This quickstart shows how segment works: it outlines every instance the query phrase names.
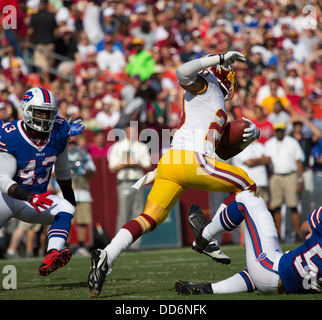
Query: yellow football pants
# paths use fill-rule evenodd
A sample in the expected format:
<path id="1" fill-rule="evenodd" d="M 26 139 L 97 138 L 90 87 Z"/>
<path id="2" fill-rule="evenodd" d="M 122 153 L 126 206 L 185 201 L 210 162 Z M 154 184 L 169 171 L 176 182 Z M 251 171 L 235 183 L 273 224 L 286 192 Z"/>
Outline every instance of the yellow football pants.
<path id="1" fill-rule="evenodd" d="M 156 226 L 164 221 L 167 217 L 170 211 L 185 190 L 189 188 L 193 188 L 211 192 L 237 193 L 243 190 L 256 187 L 254 181 L 249 177 L 245 171 L 237 167 L 218 161 L 214 158 L 210 158 L 196 152 L 183 150 L 177 150 L 169 149 L 160 160 L 157 169 L 156 177 L 152 188 L 150 192 L 142 215 L 146 215 L 152 218 L 156 222 Z M 150 219 L 145 219 L 140 216 L 138 223 L 141 223 L 143 233 L 151 231 Z"/>

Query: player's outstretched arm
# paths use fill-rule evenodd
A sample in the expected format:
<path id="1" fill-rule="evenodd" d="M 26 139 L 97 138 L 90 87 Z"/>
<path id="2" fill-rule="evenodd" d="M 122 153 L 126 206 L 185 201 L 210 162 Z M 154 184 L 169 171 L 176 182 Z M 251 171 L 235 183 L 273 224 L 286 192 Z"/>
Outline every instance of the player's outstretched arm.
<path id="1" fill-rule="evenodd" d="M 216 54 L 210 54 L 198 59 L 195 59 L 187 62 L 177 68 L 176 73 L 179 84 L 186 90 L 190 92 L 198 92 L 202 90 L 205 85 L 205 81 L 202 77 L 198 77 L 198 72 L 204 69 L 217 65 L 229 65 L 234 63 L 235 61 L 246 62 L 246 59 L 242 53 L 235 51 L 230 51 L 226 53 Z"/>

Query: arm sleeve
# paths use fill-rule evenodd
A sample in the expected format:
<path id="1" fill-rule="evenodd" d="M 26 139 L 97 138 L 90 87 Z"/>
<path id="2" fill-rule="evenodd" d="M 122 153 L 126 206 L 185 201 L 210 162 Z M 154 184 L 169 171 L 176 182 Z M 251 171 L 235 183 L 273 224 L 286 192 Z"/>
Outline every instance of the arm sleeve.
<path id="1" fill-rule="evenodd" d="M 10 186 L 16 183 L 12 178 L 13 178 L 15 174 L 17 169 L 17 165 L 15 157 L 12 155 L 4 152 L 0 152 L 0 164 L 1 162 L 0 171 L 0 192 L 7 193 Z"/>
<path id="2" fill-rule="evenodd" d="M 64 151 L 59 155 L 57 160 L 55 164 L 55 171 L 56 179 L 59 180 L 67 180 L 72 178 L 71 173 L 70 164 L 68 158 L 68 153 L 67 146 Z"/>
<path id="3" fill-rule="evenodd" d="M 198 59 L 192 60 L 184 64 L 177 68 L 176 72 L 177 78 L 180 84 L 186 86 L 192 84 L 196 80 L 197 74 L 198 72 L 202 70 L 218 64 L 219 64 L 221 58 L 217 55 L 208 55 L 208 56 Z"/>

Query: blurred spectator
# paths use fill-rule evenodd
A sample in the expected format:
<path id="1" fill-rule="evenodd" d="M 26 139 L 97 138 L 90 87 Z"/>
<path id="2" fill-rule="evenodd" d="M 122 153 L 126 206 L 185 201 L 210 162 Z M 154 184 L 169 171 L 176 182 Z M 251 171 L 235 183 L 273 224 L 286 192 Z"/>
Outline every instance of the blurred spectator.
<path id="1" fill-rule="evenodd" d="M 155 62 L 150 53 L 150 52 L 144 49 L 144 41 L 139 38 L 134 38 L 131 45 L 135 53 L 131 54 L 128 59 L 125 70 L 128 75 L 132 76 L 136 75 L 140 75 L 141 80 L 144 81 L 148 79 L 155 71 Z"/>
<path id="2" fill-rule="evenodd" d="M 84 123 L 86 130 L 97 131 L 101 130 L 100 129 L 100 125 L 97 121 L 96 119 L 91 116 L 91 107 L 82 107 L 80 111 L 80 116 L 82 119 Z"/>
<path id="3" fill-rule="evenodd" d="M 103 50 L 98 52 L 97 55 L 97 62 L 98 66 L 101 71 L 107 71 L 112 75 L 116 73 L 121 73 L 124 69 L 126 62 L 124 54 L 119 50 L 115 50 L 113 49 L 114 41 L 114 35 L 109 33 L 105 35 L 104 49 Z"/>
<path id="4" fill-rule="evenodd" d="M 247 172 L 251 179 L 255 181 L 257 188 L 257 192 L 264 200 L 267 205 L 268 203 L 269 197 L 268 178 L 268 174 L 266 165 L 269 163 L 269 158 L 265 154 L 265 148 L 263 144 L 256 141 L 252 143 L 240 153 L 236 156 L 232 158 L 232 164 L 239 167 L 243 169 Z"/>
<path id="5" fill-rule="evenodd" d="M 75 25 L 75 19 L 72 14 L 71 9 L 72 11 L 73 1 L 69 0 L 63 0 L 62 2 L 62 6 L 58 9 L 55 15 L 56 22 L 59 28 L 62 27 L 66 27 L 73 32 L 76 30 Z"/>
<path id="6" fill-rule="evenodd" d="M 89 40 L 91 44 L 95 45 L 104 38 L 104 33 L 103 31 L 101 22 L 102 22 L 101 10 L 100 6 L 102 1 L 98 0 L 93 0 L 95 1 L 88 2 L 84 13 L 83 24 L 84 30 L 87 35 Z"/>
<path id="7" fill-rule="evenodd" d="M 322 119 L 322 77 L 320 78 L 318 78 L 315 83 L 315 87 L 309 97 L 309 99 L 312 103 L 314 108 L 314 114 L 316 118 Z"/>
<path id="8" fill-rule="evenodd" d="M 34 242 L 36 237 L 36 233 L 40 231 L 42 226 L 39 224 L 32 224 L 21 221 L 19 221 L 17 226 L 13 232 L 11 237 L 10 242 L 5 255 L 6 258 L 9 259 L 22 257 L 18 251 L 20 245 L 22 241 L 24 236 L 26 236 L 26 245 L 24 255 L 26 257 L 34 257 Z"/>
<path id="9" fill-rule="evenodd" d="M 302 161 L 303 171 L 303 178 L 304 186 L 301 194 L 302 204 L 302 212 L 301 219 L 303 223 L 306 219 L 307 220 L 309 214 L 312 210 L 312 205 L 314 188 L 313 175 L 310 158 L 311 154 L 311 150 L 314 144 L 318 142 L 321 136 L 319 129 L 308 119 L 300 115 L 291 117 L 292 129 L 291 136 L 295 138 L 299 143 L 303 151 L 304 155 L 304 160 Z"/>
<path id="10" fill-rule="evenodd" d="M 7 101 L 14 105 L 14 106 L 17 110 L 19 112 L 21 101 L 22 97 L 26 90 L 25 83 L 22 82 L 18 80 L 13 84 L 12 89 L 12 90 L 8 97 Z"/>
<path id="11" fill-rule="evenodd" d="M 134 126 L 126 125 L 125 132 L 126 136 L 112 146 L 108 156 L 109 168 L 111 172 L 116 173 L 118 201 L 118 210 L 116 228 L 116 232 L 123 226 L 125 222 L 137 216 L 139 212 L 142 212 L 144 207 L 144 189 L 138 190 L 138 191 L 131 188 L 132 185 L 144 175 L 144 171 L 148 170 L 151 165 L 151 160 L 149 151 L 146 145 L 138 140 L 138 132 Z M 135 247 L 139 246 L 137 243 Z"/>
<path id="12" fill-rule="evenodd" d="M 272 112 L 268 114 L 267 119 L 270 122 L 274 125 L 274 124 L 278 123 L 282 123 L 287 124 L 290 119 L 290 117 L 289 113 L 286 112 L 280 100 L 278 100 L 274 103 L 273 107 L 273 111 Z M 286 130 L 287 132 L 290 130 Z"/>
<path id="13" fill-rule="evenodd" d="M 273 111 L 273 106 L 276 101 L 280 101 L 287 112 L 292 113 L 294 112 L 292 108 L 288 99 L 285 94 L 283 95 L 279 95 L 278 92 L 278 86 L 276 81 L 271 81 L 269 87 L 270 91 L 269 96 L 263 99 L 260 105 L 264 108 L 265 112 L 266 116 L 267 115 Z"/>
<path id="14" fill-rule="evenodd" d="M 8 46 L 4 51 L 5 55 L 4 54 L 1 58 L 1 66 L 3 69 L 7 69 L 10 68 L 12 62 L 14 61 L 19 65 L 21 73 L 25 76 L 27 73 L 28 72 L 27 67 L 23 58 L 16 55 L 15 50 L 16 49 L 12 46 Z"/>
<path id="15" fill-rule="evenodd" d="M 85 245 L 89 235 L 88 232 L 92 226 L 92 197 L 90 191 L 90 183 L 89 179 L 94 176 L 96 172 L 96 168 L 91 156 L 88 152 L 78 145 L 77 138 L 69 142 L 68 147 L 68 156 L 71 168 L 72 176 L 72 181 L 77 205 L 76 208 L 75 216 L 72 222 L 76 227 L 76 233 L 78 245 L 76 254 L 84 256 L 89 254 L 89 252 Z"/>
<path id="16" fill-rule="evenodd" d="M 321 199 L 322 189 L 322 138 L 320 138 L 318 142 L 318 143 L 315 144 L 311 150 L 311 153 L 313 157 L 314 161 L 312 169 L 313 171 L 314 191 L 313 196 L 313 200 L 314 208 L 318 208 L 321 204 L 322 203 Z"/>
<path id="17" fill-rule="evenodd" d="M 15 59 L 12 59 L 8 68 L 4 70 L 3 69 L 3 73 L 6 78 L 6 83 L 9 83 L 11 86 L 15 84 L 15 82 L 21 82 L 25 85 L 27 85 L 27 77 L 23 74 L 19 60 Z"/>
<path id="18" fill-rule="evenodd" d="M 142 83 L 139 75 L 135 75 L 133 76 L 128 76 L 127 80 L 127 84 L 123 87 L 120 93 L 120 95 L 124 105 L 125 105 L 131 101 L 135 97 L 136 93 L 140 87 Z"/>
<path id="19" fill-rule="evenodd" d="M 20 114 L 16 108 L 10 101 L 6 101 L 5 103 L 6 113 L 6 121 L 10 121 L 17 120 L 20 118 Z"/>
<path id="20" fill-rule="evenodd" d="M 77 50 L 77 40 L 76 40 L 72 30 L 69 27 L 65 26 L 60 28 L 59 35 L 56 40 L 55 47 L 56 47 L 55 52 L 70 60 L 66 61 L 57 61 L 58 64 L 57 68 L 58 72 L 62 73 L 66 75 L 72 75 L 73 71 Z"/>
<path id="21" fill-rule="evenodd" d="M 286 87 L 293 87 L 296 94 L 301 97 L 304 95 L 304 84 L 302 79 L 299 75 L 299 73 L 297 69 L 298 66 L 292 63 L 290 64 L 288 64 L 287 69 L 286 81 L 285 82 Z"/>
<path id="22" fill-rule="evenodd" d="M 311 73 L 315 74 L 317 78 L 321 78 L 322 76 L 322 49 L 321 38 L 320 40 L 314 43 L 312 47 L 312 51 L 310 55 L 307 59 L 305 65 L 305 66 L 310 74 Z"/>
<path id="23" fill-rule="evenodd" d="M 76 86 L 86 85 L 87 86 L 91 80 L 95 79 L 97 78 L 99 73 L 99 69 L 96 58 L 96 54 L 94 50 L 90 49 L 87 49 L 86 58 L 86 59 L 81 61 L 81 62 L 75 64 L 74 73 Z"/>
<path id="24" fill-rule="evenodd" d="M 194 42 L 191 38 L 191 40 L 189 40 L 185 43 L 182 51 L 180 55 L 181 62 L 184 63 L 197 58 L 197 54 L 194 50 Z"/>
<path id="25" fill-rule="evenodd" d="M 300 216 L 297 210 L 297 207 L 299 196 L 303 189 L 303 167 L 302 163 L 304 159 L 304 154 L 299 143 L 296 139 L 285 134 L 285 124 L 274 124 L 275 136 L 268 140 L 265 144 L 265 155 L 270 158 L 271 169 L 272 173 L 269 183 L 270 197 L 270 202 L 269 206 L 272 213 L 278 234 L 281 236 L 281 222 L 282 224 L 281 208 L 284 200 L 287 208 L 290 208 L 293 227 L 294 229 L 296 242 L 300 240 L 299 236 L 300 226 Z"/>
<path id="26" fill-rule="evenodd" d="M 119 103 L 119 101 L 111 96 L 112 95 L 106 95 L 102 100 L 103 105 L 102 110 L 98 112 L 95 118 L 97 122 L 100 126 L 100 129 L 114 128 L 118 122 L 120 118 Z"/>
<path id="27" fill-rule="evenodd" d="M 302 42 L 297 31 L 295 29 L 291 29 L 288 34 L 288 36 L 282 43 L 282 45 L 285 50 L 290 49 L 293 51 L 294 56 L 294 60 L 300 63 L 303 63 L 305 59 L 306 59 L 309 52 L 306 47 L 304 42 Z"/>
<path id="28" fill-rule="evenodd" d="M 282 86 L 280 86 L 277 78 L 275 77 L 277 76 L 270 76 L 268 83 L 260 87 L 257 93 L 256 103 L 259 105 L 261 105 L 264 99 L 265 99 L 271 96 L 272 94 L 272 89 L 276 96 L 281 97 L 285 95 L 285 91 Z"/>
<path id="29" fill-rule="evenodd" d="M 52 67 L 54 64 L 54 59 L 48 54 L 55 51 L 55 41 L 57 30 L 57 25 L 54 14 L 48 11 L 47 7 L 48 3 L 48 0 L 40 0 L 39 5 L 39 11 L 31 16 L 28 30 L 27 35 L 32 43 L 35 45 L 34 55 L 33 59 L 36 66 L 40 68 L 41 72 L 42 79 L 44 83 L 50 83 L 50 75 L 45 68 Z"/>
<path id="30" fill-rule="evenodd" d="M 72 106 L 75 110 L 76 111 L 71 111 L 69 112 L 74 113 L 77 111 L 80 104 L 79 100 L 77 98 L 77 91 L 75 86 L 68 81 L 65 81 L 63 84 L 63 94 L 61 100 L 62 101 L 66 101 L 68 104 L 68 108 L 72 108 Z"/>
<path id="31" fill-rule="evenodd" d="M 0 102 L 0 124 L 2 120 L 4 122 L 5 122 L 7 118 L 6 107 L 6 103 L 4 102 Z"/>
<path id="32" fill-rule="evenodd" d="M 132 33 L 133 38 L 138 38 L 143 40 L 144 42 L 144 49 L 147 50 L 151 50 L 153 47 L 156 40 L 155 33 L 156 32 L 152 30 L 150 24 L 150 22 L 146 20 L 142 20 L 140 25 L 136 27 L 131 30 L 131 35 Z"/>
<path id="33" fill-rule="evenodd" d="M 265 142 L 273 136 L 274 129 L 272 124 L 267 118 L 264 111 L 263 107 L 256 105 L 254 107 L 254 116 L 255 116 L 253 120 L 254 123 L 260 131 L 260 136 L 257 141 L 264 144 Z"/>
<path id="34" fill-rule="evenodd" d="M 88 56 L 88 53 L 95 53 L 96 51 L 96 47 L 93 45 L 89 43 L 89 40 L 87 34 L 83 31 L 82 31 L 78 33 L 77 50 L 76 57 L 76 61 L 79 63 L 80 63 L 87 60 Z"/>
<path id="35" fill-rule="evenodd" d="M 115 33 L 116 31 L 116 22 L 114 19 L 114 15 L 115 11 L 114 8 L 110 7 L 108 7 L 104 9 L 103 14 L 103 31 L 104 33 L 109 32 Z"/>
<path id="36" fill-rule="evenodd" d="M 90 154 L 93 158 L 98 157 L 107 157 L 107 154 L 110 147 L 112 143 L 109 141 L 107 141 L 107 136 L 105 132 L 103 131 L 96 131 L 94 137 L 93 142 L 89 144 L 88 150 Z"/>

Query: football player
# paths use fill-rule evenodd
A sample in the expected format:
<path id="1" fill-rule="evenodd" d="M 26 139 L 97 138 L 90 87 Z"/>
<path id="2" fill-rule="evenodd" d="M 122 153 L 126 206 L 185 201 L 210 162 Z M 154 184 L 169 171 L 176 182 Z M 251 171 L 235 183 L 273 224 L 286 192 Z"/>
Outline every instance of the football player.
<path id="1" fill-rule="evenodd" d="M 297 248 L 284 254 L 280 248 L 277 231 L 271 214 L 268 210 L 263 199 L 247 191 L 243 191 L 231 197 L 218 210 L 219 214 L 208 224 L 199 206 L 192 205 L 189 212 L 189 222 L 200 250 L 214 237 L 217 237 L 220 233 L 233 230 L 243 221 L 245 221 L 245 241 L 247 270 L 240 272 L 225 280 L 215 283 L 194 283 L 187 281 L 178 281 L 175 285 L 176 292 L 181 295 L 198 294 L 209 294 L 243 292 L 250 292 L 257 289 L 260 294 L 297 293 L 315 293 L 321 291 L 322 267 L 322 207 L 315 210 L 309 215 L 308 221 L 302 224 L 301 231 L 301 236 L 305 242 Z"/>
<path id="2" fill-rule="evenodd" d="M 80 133 L 83 128 L 79 122 L 71 126 L 66 120 L 57 116 L 57 108 L 53 94 L 46 89 L 37 87 L 29 89 L 23 96 L 20 107 L 22 120 L 18 120 L 2 123 L 0 129 L 0 229 L 10 218 L 16 218 L 25 222 L 51 225 L 48 231 L 48 251 L 39 268 L 39 274 L 44 277 L 68 263 L 72 254 L 70 249 L 63 249 L 68 236 L 72 218 L 75 212 L 75 198 L 71 182 L 71 174 L 66 146 L 70 137 L 71 127 L 74 135 Z M 61 189 L 64 198 L 53 195 L 47 189 L 54 165 L 57 182 Z"/>
<path id="3" fill-rule="evenodd" d="M 219 143 L 226 124 L 227 117 L 225 101 L 232 98 L 237 84 L 234 73 L 229 66 L 236 61 L 246 62 L 245 56 L 238 52 L 233 51 L 223 54 L 206 56 L 202 58 L 190 61 L 177 68 L 177 76 L 179 84 L 185 89 L 185 96 L 182 117 L 177 131 L 174 136 L 171 149 L 162 156 L 154 176 L 148 180 L 155 179 L 143 211 L 137 218 L 130 221 L 123 226 L 104 250 L 93 250 L 91 257 L 92 266 L 88 278 L 89 289 L 96 295 L 100 293 L 105 277 L 109 273 L 114 262 L 120 254 L 142 235 L 153 230 L 166 219 L 171 209 L 186 189 L 193 188 L 213 192 L 222 192 L 233 193 L 248 189 L 255 189 L 255 184 L 242 169 L 217 161 L 214 156 L 214 152 Z M 249 121 L 250 126 L 244 132 L 244 141 L 255 140 L 258 136 L 259 132 L 255 125 Z M 218 246 L 213 245 L 207 254 L 220 251 Z"/>

